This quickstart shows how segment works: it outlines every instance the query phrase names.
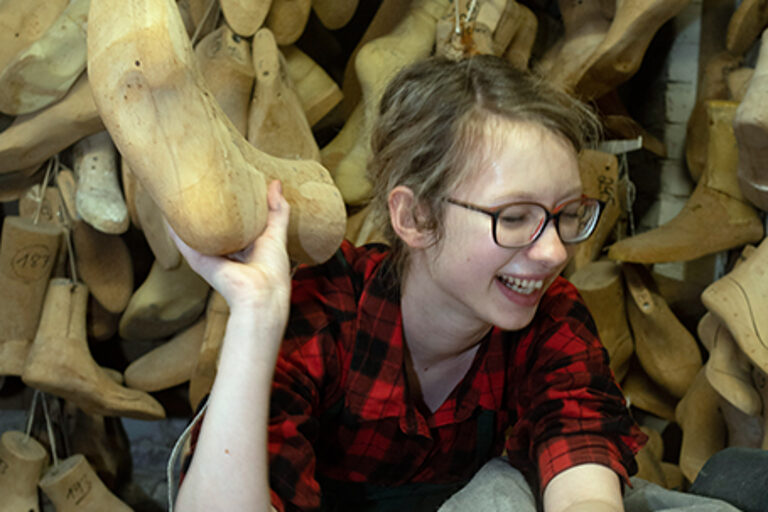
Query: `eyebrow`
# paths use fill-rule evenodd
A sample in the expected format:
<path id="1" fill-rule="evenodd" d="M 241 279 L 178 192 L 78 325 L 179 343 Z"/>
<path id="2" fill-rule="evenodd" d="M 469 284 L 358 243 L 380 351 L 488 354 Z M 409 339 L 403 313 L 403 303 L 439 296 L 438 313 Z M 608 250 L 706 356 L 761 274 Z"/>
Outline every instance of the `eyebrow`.
<path id="1" fill-rule="evenodd" d="M 506 195 L 493 202 L 495 206 L 502 205 L 514 202 L 533 202 L 540 203 L 540 199 L 536 194 L 525 192 L 520 193 L 514 193 Z M 583 194 L 582 188 L 574 188 L 559 196 L 554 204 L 557 205 L 569 200 L 581 197 Z"/>

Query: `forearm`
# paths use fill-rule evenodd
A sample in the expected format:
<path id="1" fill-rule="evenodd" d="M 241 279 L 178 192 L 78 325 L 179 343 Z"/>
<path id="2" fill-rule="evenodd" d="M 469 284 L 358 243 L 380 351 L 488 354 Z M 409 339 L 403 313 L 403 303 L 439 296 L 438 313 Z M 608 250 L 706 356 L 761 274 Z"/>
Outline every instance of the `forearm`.
<path id="1" fill-rule="evenodd" d="M 572 467 L 560 473 L 553 478 L 544 490 L 543 503 L 544 512 L 624 512 L 620 481 L 617 474 L 607 467 L 599 464 L 588 463 Z"/>
<path id="2" fill-rule="evenodd" d="M 269 311 L 261 310 L 257 314 L 251 311 L 233 309 L 228 322 L 216 379 L 209 398 L 209 404 L 191 465 L 180 490 L 177 505 L 178 512 L 225 510 L 270 510 L 268 477 L 267 436 L 270 392 L 275 363 L 284 327 Z"/>
<path id="3" fill-rule="evenodd" d="M 613 504 L 596 500 L 586 500 L 580 502 L 571 504 L 570 506 L 563 510 L 563 512 L 624 512 L 623 506 L 618 508 Z"/>

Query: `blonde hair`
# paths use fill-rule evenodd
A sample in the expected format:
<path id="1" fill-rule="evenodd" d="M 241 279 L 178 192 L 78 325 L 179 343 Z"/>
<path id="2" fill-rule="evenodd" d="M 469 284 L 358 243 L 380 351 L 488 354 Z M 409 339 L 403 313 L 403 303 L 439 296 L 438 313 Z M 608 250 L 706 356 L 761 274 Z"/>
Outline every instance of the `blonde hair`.
<path id="1" fill-rule="evenodd" d="M 394 270 L 398 281 L 407 267 L 408 253 L 404 244 L 392 229 L 387 205 L 389 192 L 397 186 L 405 186 L 412 190 L 421 215 L 413 217 L 421 228 L 432 231 L 436 244 L 442 239 L 445 198 L 468 174 L 484 141 L 484 125 L 493 118 L 537 124 L 561 136 L 571 144 L 577 153 L 600 137 L 600 125 L 594 113 L 584 104 L 532 74 L 514 69 L 502 59 L 486 55 L 478 55 L 457 61 L 435 56 L 405 68 L 391 81 L 383 95 L 371 138 L 372 154 L 368 167 L 368 177 L 373 186 L 371 208 L 379 229 L 391 247 Z"/>

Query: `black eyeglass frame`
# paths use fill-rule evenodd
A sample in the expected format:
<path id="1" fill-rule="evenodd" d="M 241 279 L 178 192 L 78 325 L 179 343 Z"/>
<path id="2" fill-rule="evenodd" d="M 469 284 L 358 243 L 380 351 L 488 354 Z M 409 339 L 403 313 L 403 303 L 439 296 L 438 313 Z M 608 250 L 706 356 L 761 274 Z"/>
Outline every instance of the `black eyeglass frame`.
<path id="1" fill-rule="evenodd" d="M 564 202 L 557 206 L 553 212 L 540 203 L 534 202 L 511 202 L 491 208 L 487 208 L 451 198 L 446 198 L 445 201 L 451 204 L 488 215 L 492 218 L 492 236 L 495 243 L 500 247 L 513 249 L 526 247 L 531 245 L 537 241 L 545 230 L 551 220 L 555 219 L 555 225 L 558 236 L 564 244 L 573 244 L 582 242 L 588 239 L 594 232 L 606 205 L 604 201 L 586 196 L 581 197 Z M 545 219 L 529 241 L 524 244 L 511 246 L 499 243 L 497 236 L 497 228 L 498 220 L 503 210 L 514 205 L 534 205 L 540 207 L 545 211 L 546 215 Z M 566 241 L 560 236 L 559 223 L 560 216 L 563 212 L 563 208 L 567 205 L 577 201 L 584 201 L 585 199 L 595 202 L 598 206 L 598 212 L 587 235 L 577 240 Z"/>

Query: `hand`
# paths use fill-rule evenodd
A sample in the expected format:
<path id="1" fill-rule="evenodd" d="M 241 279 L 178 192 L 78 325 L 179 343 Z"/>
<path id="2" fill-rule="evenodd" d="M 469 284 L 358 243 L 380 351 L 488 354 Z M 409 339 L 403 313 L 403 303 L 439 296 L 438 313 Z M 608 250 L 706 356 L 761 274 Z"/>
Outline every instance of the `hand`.
<path id="1" fill-rule="evenodd" d="M 240 251 L 226 256 L 213 256 L 203 254 L 193 249 L 180 239 L 166 222 L 166 225 L 172 238 L 192 269 L 196 272 L 226 299 L 230 309 L 276 307 L 287 317 L 290 293 L 290 263 L 286 248 L 287 229 L 290 210 L 290 206 L 283 196 L 280 182 L 276 180 L 269 184 L 267 199 L 268 203 L 268 214 L 266 227 L 263 232 L 251 245 Z"/>

